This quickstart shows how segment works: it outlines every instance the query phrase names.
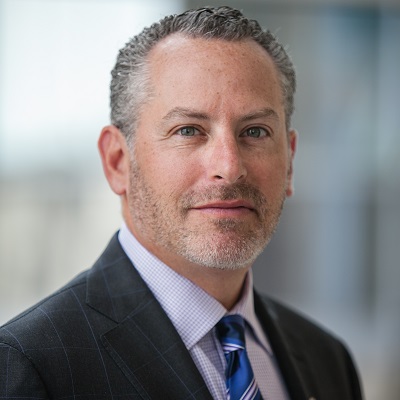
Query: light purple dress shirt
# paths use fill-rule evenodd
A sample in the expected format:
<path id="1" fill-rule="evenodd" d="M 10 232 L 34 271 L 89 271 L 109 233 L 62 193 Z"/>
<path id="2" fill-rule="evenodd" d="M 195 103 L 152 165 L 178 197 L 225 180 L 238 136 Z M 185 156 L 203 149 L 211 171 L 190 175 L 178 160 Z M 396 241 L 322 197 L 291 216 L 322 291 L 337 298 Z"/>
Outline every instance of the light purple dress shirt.
<path id="1" fill-rule="evenodd" d="M 247 276 L 242 296 L 233 309 L 228 312 L 219 302 L 194 283 L 177 273 L 144 248 L 123 223 L 118 237 L 123 249 L 166 313 L 184 342 L 214 399 L 219 400 L 226 400 L 225 379 L 226 360 L 215 331 L 215 326 L 222 317 L 227 314 L 239 314 L 246 320 L 246 347 L 256 380 L 258 384 L 264 400 L 288 400 L 289 398 L 272 350 L 257 318 L 254 309 L 251 270 Z"/>

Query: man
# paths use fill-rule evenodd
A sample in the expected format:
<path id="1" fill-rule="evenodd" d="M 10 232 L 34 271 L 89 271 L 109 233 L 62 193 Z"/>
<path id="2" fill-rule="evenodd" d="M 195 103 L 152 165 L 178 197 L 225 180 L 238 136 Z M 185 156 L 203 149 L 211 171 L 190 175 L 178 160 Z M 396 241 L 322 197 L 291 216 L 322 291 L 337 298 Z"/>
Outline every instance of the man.
<path id="1" fill-rule="evenodd" d="M 293 66 L 284 49 L 271 34 L 229 7 L 193 9 L 179 16 L 167 17 L 132 39 L 120 52 L 112 74 L 111 91 L 112 125 L 103 128 L 98 143 L 105 174 L 112 189 L 121 199 L 124 224 L 95 265 L 54 294 L 7 324 L 0 331 L 0 398 L 9 399 L 261 399 L 361 399 L 361 394 L 355 369 L 348 353 L 339 341 L 311 323 L 276 302 L 253 293 L 251 265 L 268 243 L 277 225 L 285 198 L 293 193 L 293 160 L 298 135 L 290 128 L 295 80 Z"/>

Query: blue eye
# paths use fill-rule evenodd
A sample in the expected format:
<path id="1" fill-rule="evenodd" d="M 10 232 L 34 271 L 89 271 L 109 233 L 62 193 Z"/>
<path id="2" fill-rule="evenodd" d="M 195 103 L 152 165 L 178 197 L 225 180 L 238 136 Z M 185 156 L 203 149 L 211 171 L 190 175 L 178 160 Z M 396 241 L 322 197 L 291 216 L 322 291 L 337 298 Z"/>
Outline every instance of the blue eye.
<path id="1" fill-rule="evenodd" d="M 252 128 L 248 128 L 245 132 L 245 135 L 249 137 L 256 138 L 265 137 L 263 136 L 268 136 L 268 132 L 264 129 L 259 127 L 250 127 Z"/>
<path id="2" fill-rule="evenodd" d="M 181 128 L 178 130 L 178 134 L 182 136 L 194 136 L 196 134 L 197 130 L 197 129 L 191 126 L 188 126 Z"/>

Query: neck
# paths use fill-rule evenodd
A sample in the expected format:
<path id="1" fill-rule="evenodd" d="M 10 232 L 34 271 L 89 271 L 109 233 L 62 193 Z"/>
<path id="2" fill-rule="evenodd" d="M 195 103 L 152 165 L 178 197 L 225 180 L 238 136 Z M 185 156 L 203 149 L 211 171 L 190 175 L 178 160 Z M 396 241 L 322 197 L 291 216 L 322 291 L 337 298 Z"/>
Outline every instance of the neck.
<path id="1" fill-rule="evenodd" d="M 211 268 L 193 263 L 176 254 L 164 253 L 150 243 L 141 243 L 145 247 L 165 264 L 179 274 L 190 280 L 218 301 L 229 311 L 236 304 L 240 297 L 247 272 L 252 265 L 234 270 Z"/>
<path id="2" fill-rule="evenodd" d="M 228 310 L 232 309 L 239 299 L 241 295 L 247 272 L 250 268 L 245 268 L 237 270 L 224 270 L 209 268 L 201 266 L 193 266 L 190 268 L 186 268 L 181 270 L 178 268 L 174 268 L 175 271 L 193 282 L 200 287 L 224 306 Z"/>
<path id="3" fill-rule="evenodd" d="M 147 241 L 143 235 L 139 235 L 126 213 L 127 207 L 123 208 L 125 221 L 129 230 L 141 244 L 144 247 L 172 269 L 179 274 L 190 280 L 218 301 L 228 310 L 232 309 L 239 299 L 241 294 L 246 275 L 252 264 L 235 270 L 212 268 L 203 266 L 193 263 L 174 253 L 168 252 L 161 248 L 151 241 Z"/>

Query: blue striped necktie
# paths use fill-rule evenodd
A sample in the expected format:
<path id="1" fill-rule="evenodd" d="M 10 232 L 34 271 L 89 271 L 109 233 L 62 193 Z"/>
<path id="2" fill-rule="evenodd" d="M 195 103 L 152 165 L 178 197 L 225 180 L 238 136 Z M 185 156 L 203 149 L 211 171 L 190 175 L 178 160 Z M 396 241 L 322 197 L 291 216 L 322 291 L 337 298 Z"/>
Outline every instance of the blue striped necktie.
<path id="1" fill-rule="evenodd" d="M 254 376 L 245 346 L 245 338 L 244 333 L 245 323 L 243 318 L 238 314 L 225 316 L 221 319 L 216 326 L 219 339 L 221 343 L 227 361 L 226 382 L 227 400 L 263 400 L 256 382 Z"/>

